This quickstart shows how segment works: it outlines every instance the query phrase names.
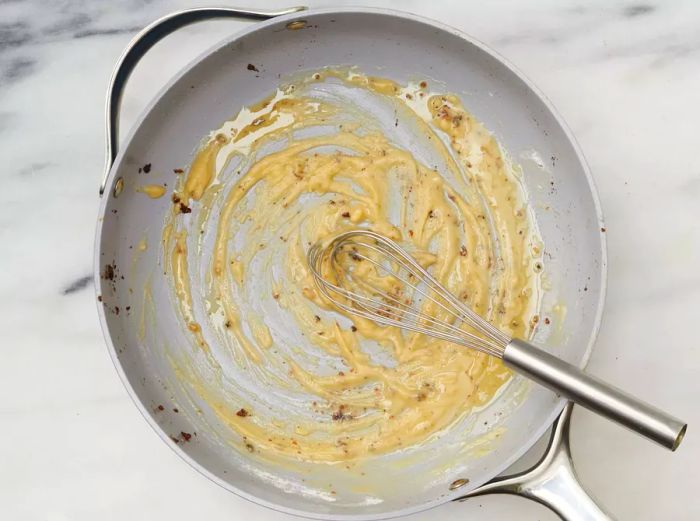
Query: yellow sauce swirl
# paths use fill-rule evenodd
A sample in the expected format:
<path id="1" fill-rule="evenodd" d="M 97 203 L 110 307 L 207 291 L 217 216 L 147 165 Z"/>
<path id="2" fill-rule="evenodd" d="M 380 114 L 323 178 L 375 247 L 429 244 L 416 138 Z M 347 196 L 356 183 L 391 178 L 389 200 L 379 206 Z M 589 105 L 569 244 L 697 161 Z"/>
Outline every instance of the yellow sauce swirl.
<path id="1" fill-rule="evenodd" d="M 462 347 L 340 314 L 318 295 L 305 259 L 309 245 L 357 227 L 372 229 L 410 246 L 436 277 L 471 308 L 514 337 L 527 337 L 538 306 L 538 274 L 533 270 L 532 243 L 539 243 L 517 170 L 510 164 L 494 137 L 463 106 L 456 96 L 429 92 L 425 83 L 403 87 L 389 80 L 325 69 L 285 87 L 226 122 L 204 143 L 173 198 L 174 205 L 163 232 L 164 258 L 180 316 L 194 347 L 190 354 L 172 360 L 185 383 L 229 429 L 232 446 L 270 458 L 347 463 L 413 446 L 440 434 L 478 407 L 487 404 L 511 376 L 500 361 Z M 372 110 L 358 110 L 343 101 L 349 95 L 360 95 L 394 109 L 396 131 L 406 128 L 432 150 L 436 164 L 427 164 L 391 136 L 392 129 L 373 118 Z"/>

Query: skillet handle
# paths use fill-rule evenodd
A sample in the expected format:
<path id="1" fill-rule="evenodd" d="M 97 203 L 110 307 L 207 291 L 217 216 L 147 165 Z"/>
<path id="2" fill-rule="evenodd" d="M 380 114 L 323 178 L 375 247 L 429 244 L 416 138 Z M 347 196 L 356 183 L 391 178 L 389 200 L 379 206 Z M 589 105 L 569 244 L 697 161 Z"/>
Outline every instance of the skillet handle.
<path id="1" fill-rule="evenodd" d="M 119 116 L 123 91 L 131 73 L 145 53 L 160 40 L 178 29 L 196 22 L 222 18 L 228 18 L 252 20 L 264 20 L 305 10 L 305 6 L 299 6 L 273 11 L 266 11 L 246 9 L 221 7 L 217 8 L 195 8 L 173 12 L 151 23 L 137 34 L 125 48 L 115 66 L 108 86 L 106 102 L 106 142 L 104 176 L 99 191 L 101 197 L 104 192 L 108 176 L 112 165 L 117 155 L 119 140 Z"/>
<path id="2" fill-rule="evenodd" d="M 685 422 L 609 384 L 554 356 L 523 341 L 514 339 L 506 347 L 503 354 L 503 361 L 505 365 L 552 390 L 566 398 L 602 416 L 612 420 L 638 433 L 672 451 L 676 450 L 683 439 L 687 426 Z"/>
<path id="3" fill-rule="evenodd" d="M 497 478 L 458 499 L 459 501 L 478 496 L 492 494 L 507 494 L 518 495 L 537 502 L 547 507 L 558 515 L 563 521 L 614 521 L 610 514 L 606 512 L 580 484 L 573 465 L 569 442 L 570 419 L 573 403 L 569 402 L 553 426 L 549 444 L 542 459 L 532 468 L 521 473 Z"/>

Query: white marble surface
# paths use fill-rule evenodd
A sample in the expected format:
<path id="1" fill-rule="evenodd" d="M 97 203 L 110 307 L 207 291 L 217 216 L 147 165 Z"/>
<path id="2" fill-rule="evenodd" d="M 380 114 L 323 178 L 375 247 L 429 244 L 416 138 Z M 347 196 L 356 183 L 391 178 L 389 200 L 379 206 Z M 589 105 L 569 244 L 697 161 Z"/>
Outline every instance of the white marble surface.
<path id="1" fill-rule="evenodd" d="M 10 520 L 68 520 L 237 519 L 279 521 L 292 518 L 253 505 L 222 490 L 189 468 L 155 436 L 130 401 L 111 364 L 98 326 L 91 280 L 92 250 L 103 149 L 103 96 L 113 63 L 134 32 L 156 17 L 189 4 L 183 0 L 125 1 L 117 2 L 9 0 L 0 1 L 0 295 L 0 518 Z M 610 260 L 609 289 L 605 320 L 589 370 L 678 413 L 690 423 L 688 438 L 674 455 L 580 410 L 573 416 L 573 451 L 582 480 L 620 520 L 699 520 L 700 442 L 695 430 L 700 424 L 700 350 L 695 327 L 700 320 L 700 136 L 700 5 L 697 1 L 641 4 L 538 1 L 530 2 L 443 2 L 435 0 L 391 5 L 447 22 L 476 36 L 512 60 L 548 94 L 575 132 L 594 172 L 607 221 Z M 190 28 L 158 45 L 135 74 L 126 95 L 123 121 L 126 128 L 167 79 L 203 49 L 244 25 L 226 20 Z M 542 507 L 514 497 L 491 497 L 443 507 L 411 518 L 417 520 L 556 519 Z"/>

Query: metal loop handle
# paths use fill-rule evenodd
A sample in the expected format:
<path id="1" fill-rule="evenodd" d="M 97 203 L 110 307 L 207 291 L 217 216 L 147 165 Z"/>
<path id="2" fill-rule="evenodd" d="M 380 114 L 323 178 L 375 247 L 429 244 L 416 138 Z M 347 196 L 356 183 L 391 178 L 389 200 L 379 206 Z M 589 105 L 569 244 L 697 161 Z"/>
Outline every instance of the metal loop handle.
<path id="1" fill-rule="evenodd" d="M 134 68 L 149 49 L 163 38 L 180 28 L 197 22 L 221 18 L 229 18 L 249 20 L 264 20 L 305 10 L 306 6 L 298 6 L 274 11 L 265 11 L 223 7 L 217 8 L 195 8 L 173 12 L 151 23 L 137 34 L 125 48 L 115 66 L 108 87 L 106 103 L 106 142 L 104 174 L 100 188 L 100 197 L 104 192 L 108 176 L 113 163 L 117 155 L 119 140 L 119 117 L 123 92 L 127 81 Z"/>
<path id="2" fill-rule="evenodd" d="M 478 496 L 492 494 L 507 494 L 518 495 L 537 502 L 549 508 L 565 521 L 614 521 L 613 517 L 605 511 L 581 485 L 576 474 L 571 456 L 569 440 L 570 421 L 573 403 L 569 402 L 554 424 L 547 449 L 538 463 L 528 470 L 509 476 L 498 477 L 456 500 L 461 501 Z"/>

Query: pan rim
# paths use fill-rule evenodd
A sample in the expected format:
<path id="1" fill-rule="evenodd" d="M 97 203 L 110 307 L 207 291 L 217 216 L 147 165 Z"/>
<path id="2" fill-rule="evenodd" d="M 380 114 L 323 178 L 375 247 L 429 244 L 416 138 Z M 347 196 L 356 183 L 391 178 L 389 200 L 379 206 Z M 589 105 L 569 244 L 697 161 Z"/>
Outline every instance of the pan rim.
<path id="1" fill-rule="evenodd" d="M 281 22 L 303 19 L 318 15 L 333 14 L 363 14 L 395 17 L 427 25 L 463 39 L 499 62 L 517 76 L 550 112 L 571 145 L 584 173 L 591 195 L 599 228 L 605 226 L 597 188 L 584 154 L 572 131 L 548 97 L 518 68 L 500 54 L 479 40 L 460 30 L 436 20 L 400 10 L 357 6 L 329 8 L 315 8 L 276 17 L 243 28 L 209 47 L 180 69 L 158 92 L 145 107 L 129 131 L 110 170 L 105 186 L 105 196 L 101 197 L 96 228 L 94 258 L 94 284 L 96 296 L 100 294 L 103 281 L 100 276 L 100 257 L 103 223 L 107 203 L 115 182 L 116 173 L 124 159 L 125 153 L 135 134 L 151 111 L 174 85 L 195 66 L 220 49 L 249 34 Z M 407 508 L 367 515 L 338 513 L 326 514 L 287 507 L 253 495 L 220 478 L 202 465 L 169 439 L 168 435 L 158 424 L 138 396 L 120 362 L 108 326 L 104 306 L 96 298 L 96 304 L 102 332 L 113 364 L 129 396 L 145 420 L 161 439 L 182 459 L 202 475 L 226 490 L 253 503 L 280 512 L 306 518 L 336 521 L 349 521 L 389 519 L 425 511 L 458 498 L 484 484 L 476 481 L 465 488 Z M 583 369 L 588 362 L 600 330 L 607 291 L 607 242 L 605 233 L 599 233 L 600 245 L 600 290 L 590 336 L 579 365 Z M 551 426 L 566 405 L 566 399 L 559 398 L 550 415 L 533 433 L 530 440 L 511 453 L 496 470 L 495 476 L 499 475 L 519 459 L 534 445 Z"/>

